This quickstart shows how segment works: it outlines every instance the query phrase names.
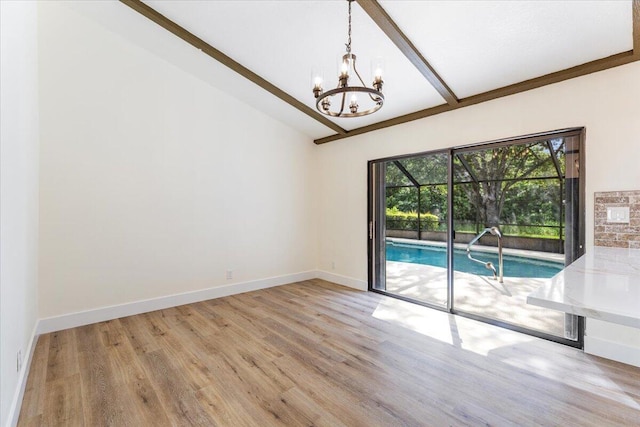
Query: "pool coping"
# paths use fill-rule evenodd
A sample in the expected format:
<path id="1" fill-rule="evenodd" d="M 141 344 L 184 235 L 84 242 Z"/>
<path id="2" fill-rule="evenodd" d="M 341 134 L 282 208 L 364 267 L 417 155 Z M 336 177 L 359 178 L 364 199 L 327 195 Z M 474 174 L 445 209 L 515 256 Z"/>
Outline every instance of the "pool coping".
<path id="1" fill-rule="evenodd" d="M 559 254 L 535 251 L 519 249 L 503 248 L 503 254 L 545 261 L 558 262 L 564 263 L 565 259 L 565 254 Z M 418 240 L 403 238 L 386 237 L 385 242 L 415 245 L 418 246 L 426 246 L 447 247 L 447 243 L 427 240 Z M 497 247 L 475 244 L 472 250 L 489 253 L 497 253 Z M 466 250 L 467 244 L 461 243 L 454 243 L 454 248 L 459 249 Z"/>

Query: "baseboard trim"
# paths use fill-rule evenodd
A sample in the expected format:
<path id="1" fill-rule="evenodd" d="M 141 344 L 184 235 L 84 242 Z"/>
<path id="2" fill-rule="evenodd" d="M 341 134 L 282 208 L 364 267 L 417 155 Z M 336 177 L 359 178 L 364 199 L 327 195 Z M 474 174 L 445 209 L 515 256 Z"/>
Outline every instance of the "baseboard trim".
<path id="1" fill-rule="evenodd" d="M 10 406 L 7 421 L 7 427 L 12 427 L 16 426 L 18 422 L 28 377 L 38 336 L 37 332 L 39 321 L 36 321 L 27 347 L 21 370 L 19 374 L 16 390 Z"/>
<path id="2" fill-rule="evenodd" d="M 630 346 L 620 343 L 599 338 L 591 337 L 585 335 L 584 351 L 585 353 L 613 360 L 634 366 L 640 367 L 640 348 Z"/>
<path id="3" fill-rule="evenodd" d="M 218 286 L 206 289 L 116 305 L 40 319 L 38 323 L 37 333 L 42 334 L 124 317 L 212 299 L 273 287 L 295 282 L 313 279 L 317 277 L 316 271 L 308 271 L 246 282 Z"/>
<path id="4" fill-rule="evenodd" d="M 365 291 L 368 289 L 368 285 L 366 281 L 361 280 L 336 274 L 321 270 L 317 270 L 317 278 L 338 284 L 349 287 L 359 290 Z"/>

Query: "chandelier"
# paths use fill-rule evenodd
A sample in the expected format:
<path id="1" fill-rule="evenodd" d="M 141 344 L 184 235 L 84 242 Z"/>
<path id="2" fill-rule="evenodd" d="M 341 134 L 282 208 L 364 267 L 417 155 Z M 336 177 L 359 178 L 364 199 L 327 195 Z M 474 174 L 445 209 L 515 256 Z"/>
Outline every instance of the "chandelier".
<path id="1" fill-rule="evenodd" d="M 384 96 L 381 91 L 383 86 L 382 69 L 379 62 L 372 65 L 374 77 L 372 88 L 366 86 L 356 67 L 356 55 L 351 52 L 351 3 L 355 0 L 348 0 L 348 37 L 346 45 L 346 52 L 341 59 L 337 88 L 324 92 L 322 85 L 322 76 L 316 74 L 313 78 L 313 93 L 316 99 L 316 108 L 323 114 L 334 117 L 359 117 L 371 114 L 380 109 L 384 102 Z M 336 98 L 339 109 L 331 109 Z M 360 109 L 359 101 L 364 103 L 366 109 Z M 350 97 L 347 110 L 345 108 L 348 94 Z"/>

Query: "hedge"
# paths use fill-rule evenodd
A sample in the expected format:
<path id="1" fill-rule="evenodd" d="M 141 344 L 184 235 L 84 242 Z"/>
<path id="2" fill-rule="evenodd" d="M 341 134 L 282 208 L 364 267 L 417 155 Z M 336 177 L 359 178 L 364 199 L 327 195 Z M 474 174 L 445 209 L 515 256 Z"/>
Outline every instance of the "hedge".
<path id="1" fill-rule="evenodd" d="M 386 209 L 386 215 L 387 229 L 400 230 L 417 230 L 418 226 L 418 216 L 417 212 L 404 212 L 399 210 L 395 207 Z M 428 213 L 421 213 L 420 216 L 421 231 L 436 231 L 439 227 L 439 220 L 438 216 Z"/>

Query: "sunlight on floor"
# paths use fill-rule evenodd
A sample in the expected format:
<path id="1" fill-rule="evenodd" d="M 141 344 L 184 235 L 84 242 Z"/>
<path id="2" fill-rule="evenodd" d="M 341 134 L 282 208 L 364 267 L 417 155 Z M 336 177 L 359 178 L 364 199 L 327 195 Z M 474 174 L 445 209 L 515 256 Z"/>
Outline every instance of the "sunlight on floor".
<path id="1" fill-rule="evenodd" d="M 394 324 L 451 345 L 486 356 L 493 350 L 508 345 L 518 344 L 530 341 L 535 338 L 522 334 L 516 333 L 512 331 L 468 319 L 418 305 L 391 298 L 385 298 L 378 306 L 373 314 L 374 317 Z"/>
<path id="2" fill-rule="evenodd" d="M 385 298 L 380 301 L 372 317 L 415 332 L 446 344 L 487 357 L 500 363 L 504 363 L 552 380 L 562 379 L 572 386 L 587 390 L 592 393 L 612 398 L 632 408 L 640 410 L 640 403 L 627 393 L 618 385 L 609 379 L 606 373 L 594 363 L 589 361 L 590 356 L 586 355 L 580 350 L 513 331 L 393 298 Z M 577 358 L 582 359 L 590 368 L 576 373 L 572 360 Z M 553 349 L 553 357 L 548 356 Z"/>

